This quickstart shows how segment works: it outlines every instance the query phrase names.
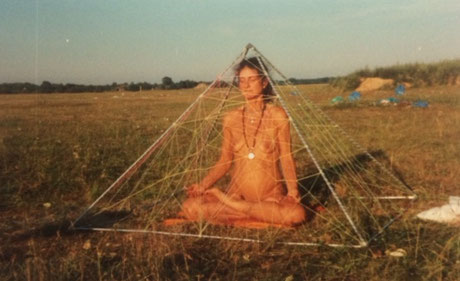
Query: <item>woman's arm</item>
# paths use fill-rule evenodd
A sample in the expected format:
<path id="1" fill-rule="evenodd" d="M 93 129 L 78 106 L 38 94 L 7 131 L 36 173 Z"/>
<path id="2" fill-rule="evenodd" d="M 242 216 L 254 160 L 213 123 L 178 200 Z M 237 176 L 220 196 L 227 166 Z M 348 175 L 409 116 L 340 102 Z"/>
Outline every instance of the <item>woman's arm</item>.
<path id="1" fill-rule="evenodd" d="M 275 115 L 275 119 L 277 123 L 278 132 L 277 135 L 277 142 L 279 147 L 280 155 L 280 159 L 281 167 L 286 185 L 287 189 L 287 196 L 293 197 L 298 203 L 300 200 L 300 196 L 298 190 L 295 163 L 292 155 L 291 146 L 290 125 L 288 117 L 284 111 L 284 110 L 280 108 L 276 108 Z"/>
<path id="2" fill-rule="evenodd" d="M 213 166 L 208 174 L 200 183 L 205 189 L 210 187 L 218 180 L 227 173 L 230 168 L 232 164 L 233 156 L 231 141 L 231 133 L 226 121 L 224 119 L 223 130 L 223 140 L 221 150 L 221 154 L 219 159 L 217 163 Z"/>
<path id="3" fill-rule="evenodd" d="M 223 138 L 220 157 L 219 159 L 206 176 L 200 183 L 192 185 L 188 189 L 188 195 L 194 196 L 201 195 L 204 191 L 210 187 L 223 176 L 225 175 L 230 168 L 232 164 L 233 156 L 231 133 L 229 123 L 231 118 L 227 115 L 224 119 L 223 124 Z"/>

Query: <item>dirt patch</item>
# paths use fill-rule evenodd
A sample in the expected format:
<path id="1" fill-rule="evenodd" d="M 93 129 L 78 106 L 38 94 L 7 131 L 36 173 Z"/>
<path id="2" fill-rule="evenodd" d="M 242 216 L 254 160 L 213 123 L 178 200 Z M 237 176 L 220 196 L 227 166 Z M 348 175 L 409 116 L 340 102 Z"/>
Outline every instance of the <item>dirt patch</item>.
<path id="1" fill-rule="evenodd" d="M 361 82 L 360 86 L 355 90 L 358 91 L 370 91 L 377 90 L 385 86 L 394 84 L 394 80 L 392 79 L 384 79 L 376 77 L 372 77 L 368 78 L 361 78 Z"/>
<path id="2" fill-rule="evenodd" d="M 204 83 L 200 83 L 196 85 L 195 88 L 196 89 L 206 89 L 208 86 L 208 84 Z"/>
<path id="3" fill-rule="evenodd" d="M 453 79 L 452 85 L 457 86 L 459 86 L 460 84 L 460 75 L 458 75 L 454 78 L 456 79 Z"/>
<path id="4" fill-rule="evenodd" d="M 413 87 L 413 84 L 408 82 L 402 82 L 401 84 L 405 86 L 406 89 L 408 89 Z"/>
<path id="5" fill-rule="evenodd" d="M 459 86 L 460 84 L 460 75 L 458 75 L 452 74 L 454 75 L 450 75 L 447 80 L 447 85 L 455 86 Z"/>

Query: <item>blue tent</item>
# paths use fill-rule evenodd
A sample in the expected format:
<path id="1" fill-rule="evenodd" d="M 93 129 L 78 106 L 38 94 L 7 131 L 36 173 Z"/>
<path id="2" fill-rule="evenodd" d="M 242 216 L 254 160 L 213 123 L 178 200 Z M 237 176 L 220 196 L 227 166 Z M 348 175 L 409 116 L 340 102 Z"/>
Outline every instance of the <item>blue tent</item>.
<path id="1" fill-rule="evenodd" d="M 361 93 L 357 91 L 355 91 L 351 93 L 348 98 L 349 101 L 356 101 L 360 99 L 361 97 Z"/>
<path id="2" fill-rule="evenodd" d="M 403 84 L 399 84 L 395 89 L 395 94 L 397 95 L 401 95 L 405 94 L 406 89 L 404 85 Z"/>
<path id="3" fill-rule="evenodd" d="M 418 100 L 414 102 L 413 101 L 413 106 L 416 107 L 427 108 L 429 104 L 428 101 L 422 100 Z"/>

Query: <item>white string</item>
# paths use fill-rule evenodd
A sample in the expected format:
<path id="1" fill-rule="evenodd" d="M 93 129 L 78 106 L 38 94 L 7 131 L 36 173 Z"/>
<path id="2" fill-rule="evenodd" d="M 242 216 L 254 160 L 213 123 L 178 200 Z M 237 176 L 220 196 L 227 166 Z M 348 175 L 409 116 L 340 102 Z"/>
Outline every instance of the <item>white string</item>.
<path id="1" fill-rule="evenodd" d="M 175 207 L 177 212 L 180 208 L 182 189 L 193 177 L 196 181 L 209 170 L 210 157 L 220 150 L 219 144 L 223 136 L 216 126 L 217 122 L 226 112 L 244 104 L 241 93 L 233 87 L 235 76 L 229 71 L 252 51 L 256 54 L 263 71 L 267 77 L 280 105 L 285 109 L 301 143 L 292 149 L 293 154 L 310 159 L 318 172 L 308 175 L 304 172 L 297 180 L 313 179 L 316 183 L 321 176 L 339 209 L 327 206 L 323 213 L 317 212 L 313 222 L 303 224 L 295 234 L 300 241 L 285 241 L 278 244 L 311 246 L 326 244 L 333 247 L 363 247 L 377 235 L 367 236 L 363 229 L 368 226 L 359 228 L 355 212 L 349 208 L 354 206 L 368 216 L 379 234 L 393 222 L 393 217 L 381 223 L 372 214 L 372 208 L 378 208 L 390 216 L 392 209 L 387 211 L 382 204 L 394 200 L 415 199 L 413 192 L 409 191 L 410 195 L 385 193 L 379 183 L 396 184 L 404 191 L 405 186 L 370 154 L 358 145 L 321 111 L 303 95 L 296 97 L 304 106 L 293 104 L 288 97 L 290 89 L 300 93 L 256 48 L 248 44 L 234 62 L 210 85 L 206 89 L 138 159 L 73 222 L 72 226 L 77 229 L 136 232 L 191 237 L 232 240 L 259 243 L 268 240 L 259 238 L 259 234 L 247 232 L 247 235 L 257 235 L 257 239 L 208 234 L 209 222 L 196 223 L 197 234 L 181 232 L 151 230 Z M 97 209 L 96 214 L 119 209 L 123 210 L 146 193 L 151 194 L 148 200 L 152 208 L 138 219 L 145 223 L 140 230 L 129 227 L 114 227 L 110 228 L 86 227 L 82 219 L 93 209 Z M 367 170 L 363 163 L 353 163 L 356 154 L 355 148 L 365 154 L 382 169 L 388 178 L 382 178 Z M 327 173 L 337 177 L 350 193 L 345 197 L 339 197 Z M 286 86 L 280 86 L 269 75 L 269 70 L 264 67 L 264 62 L 283 79 Z M 303 240 L 322 240 L 321 236 L 329 233 L 333 235 L 336 240 L 323 243 L 312 242 Z M 264 231 L 265 236 L 276 237 L 283 229 Z M 308 192 L 313 201 L 323 206 L 324 202 L 309 190 Z M 218 88 L 218 81 L 228 84 L 227 88 Z M 144 167 L 142 172 L 137 170 L 148 160 L 150 164 Z M 128 226 L 130 221 L 126 220 L 121 223 Z M 375 179 L 379 181 L 374 183 L 365 180 Z M 136 179 L 130 180 L 134 174 L 138 175 Z M 311 237 L 301 236 L 310 233 Z M 152 180 L 152 171 L 156 172 Z M 140 222 L 134 221 L 136 227 Z M 334 135 L 337 131 L 340 136 Z M 134 220 L 134 216 L 128 218 Z M 138 208 L 143 206 L 134 205 Z"/>

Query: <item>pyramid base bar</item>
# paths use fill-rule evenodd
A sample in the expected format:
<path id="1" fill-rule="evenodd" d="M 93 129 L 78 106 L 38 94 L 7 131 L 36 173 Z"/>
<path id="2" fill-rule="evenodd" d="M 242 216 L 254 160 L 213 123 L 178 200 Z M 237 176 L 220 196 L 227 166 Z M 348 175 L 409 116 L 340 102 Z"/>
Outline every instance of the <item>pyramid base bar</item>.
<path id="1" fill-rule="evenodd" d="M 103 228 L 81 227 L 72 227 L 76 230 L 89 231 L 111 232 L 134 233 L 152 234 L 173 236 L 186 237 L 213 239 L 233 241 L 237 241 L 253 243 L 266 243 L 266 241 L 261 240 L 257 239 L 241 238 L 221 236 L 207 235 L 202 234 L 180 233 L 160 231 L 150 230 L 129 229 L 115 228 Z M 278 242 L 274 243 L 280 245 L 301 246 L 327 246 L 335 248 L 364 248 L 368 246 L 368 242 L 362 242 L 358 245 L 352 245 L 329 243 L 323 243 L 301 242 Z"/>
<path id="2" fill-rule="evenodd" d="M 365 197 L 359 196 L 361 197 L 354 197 L 357 199 L 378 199 L 395 200 L 401 200 L 408 199 L 413 200 L 417 199 L 417 196 L 415 195 L 412 195 L 408 196 L 381 196 L 369 197 Z"/>

